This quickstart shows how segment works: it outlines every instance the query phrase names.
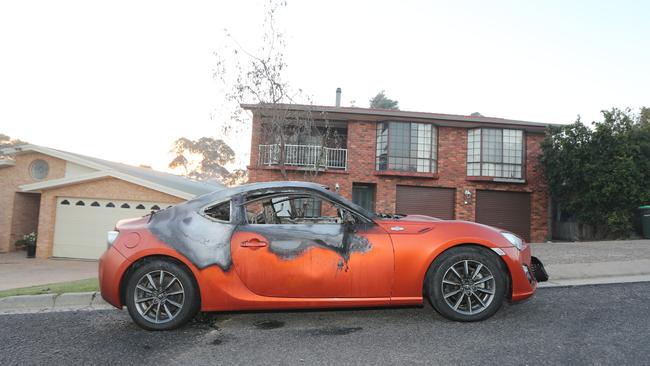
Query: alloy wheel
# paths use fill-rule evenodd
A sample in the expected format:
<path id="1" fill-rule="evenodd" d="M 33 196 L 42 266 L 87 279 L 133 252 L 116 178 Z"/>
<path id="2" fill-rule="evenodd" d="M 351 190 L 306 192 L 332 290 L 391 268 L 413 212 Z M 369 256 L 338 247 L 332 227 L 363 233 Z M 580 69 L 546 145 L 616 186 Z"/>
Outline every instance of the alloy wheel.
<path id="1" fill-rule="evenodd" d="M 149 322 L 159 324 L 166 323 L 174 319 L 181 311 L 185 302 L 185 291 L 179 279 L 173 274 L 167 271 L 161 270 L 155 270 L 144 275 L 139 279 L 134 292 L 134 300 L 135 306 L 139 314 Z"/>
<path id="2" fill-rule="evenodd" d="M 444 274 L 441 284 L 443 297 L 448 306 L 455 312 L 466 315 L 472 315 L 477 314 L 485 310 L 491 303 L 495 297 L 496 283 L 492 273 L 489 268 L 479 261 L 473 260 L 462 260 L 452 265 Z"/>

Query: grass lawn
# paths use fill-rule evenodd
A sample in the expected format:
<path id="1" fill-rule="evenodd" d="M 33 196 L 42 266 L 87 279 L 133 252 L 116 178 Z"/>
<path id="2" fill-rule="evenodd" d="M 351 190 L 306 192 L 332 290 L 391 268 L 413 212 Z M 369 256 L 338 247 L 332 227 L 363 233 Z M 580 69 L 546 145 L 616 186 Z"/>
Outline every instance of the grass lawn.
<path id="1" fill-rule="evenodd" d="M 57 293 L 58 294 L 72 292 L 82 292 L 99 291 L 99 286 L 97 277 L 88 279 L 66 282 L 49 284 L 29 287 L 5 290 L 0 291 L 0 298 L 19 295 L 31 295 Z"/>

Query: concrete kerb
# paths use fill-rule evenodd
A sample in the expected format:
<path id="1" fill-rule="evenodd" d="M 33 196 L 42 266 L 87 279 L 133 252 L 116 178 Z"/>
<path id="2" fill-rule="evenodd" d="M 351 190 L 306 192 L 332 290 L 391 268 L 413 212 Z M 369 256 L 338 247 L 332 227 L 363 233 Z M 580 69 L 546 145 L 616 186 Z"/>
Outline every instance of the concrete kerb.
<path id="1" fill-rule="evenodd" d="M 95 310 L 112 308 L 101 297 L 100 292 L 83 292 L 79 293 L 50 294 L 34 295 L 25 295 L 0 298 L 0 314 L 25 313 L 73 310 Z"/>
<path id="2" fill-rule="evenodd" d="M 615 276 L 602 277 L 580 278 L 569 278 L 553 280 L 551 277 L 548 282 L 539 283 L 539 288 L 567 287 L 576 286 L 592 285 L 611 284 L 625 283 L 646 282 L 650 282 L 650 274 L 645 274 L 641 275 Z"/>
<path id="3" fill-rule="evenodd" d="M 33 295 L 13 296 L 2 298 L 0 298 L 0 311 L 11 310 L 25 310 L 44 309 L 53 308 L 57 294 L 42 294 L 40 295 Z"/>

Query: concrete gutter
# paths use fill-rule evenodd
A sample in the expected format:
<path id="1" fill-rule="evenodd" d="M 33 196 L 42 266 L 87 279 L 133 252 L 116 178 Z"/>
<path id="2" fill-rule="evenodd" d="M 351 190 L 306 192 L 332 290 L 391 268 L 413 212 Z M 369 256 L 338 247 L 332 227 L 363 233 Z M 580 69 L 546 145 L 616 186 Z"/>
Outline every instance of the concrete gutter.
<path id="1" fill-rule="evenodd" d="M 7 314 L 28 313 L 58 311 L 110 309 L 112 306 L 106 303 L 101 297 L 100 292 L 81 292 L 79 293 L 49 294 L 13 296 L 0 298 L 0 314 Z"/>

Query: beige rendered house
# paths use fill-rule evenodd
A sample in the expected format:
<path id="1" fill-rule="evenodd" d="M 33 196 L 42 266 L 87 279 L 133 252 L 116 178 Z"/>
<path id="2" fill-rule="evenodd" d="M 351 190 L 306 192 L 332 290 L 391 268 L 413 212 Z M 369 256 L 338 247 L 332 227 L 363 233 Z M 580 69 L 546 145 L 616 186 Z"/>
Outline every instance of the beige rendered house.
<path id="1" fill-rule="evenodd" d="M 118 219 L 142 216 L 154 210 L 162 209 L 202 194 L 223 188 L 222 185 L 198 181 L 141 167 L 136 167 L 35 145 L 24 145 L 4 150 L 5 158 L 0 158 L 0 252 L 15 250 L 15 241 L 32 232 L 38 232 L 37 257 L 57 257 L 97 259 L 106 248 L 106 232 L 112 229 Z"/>

